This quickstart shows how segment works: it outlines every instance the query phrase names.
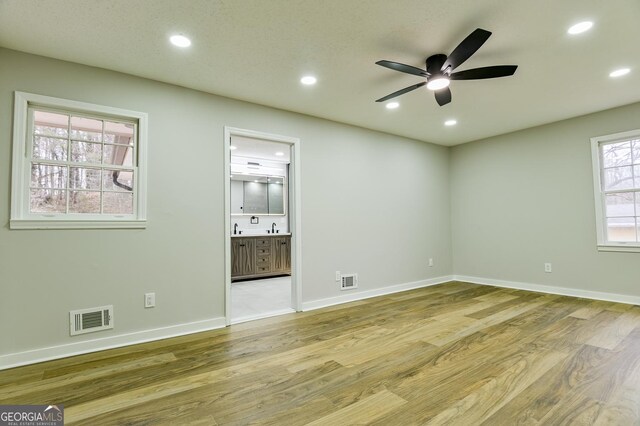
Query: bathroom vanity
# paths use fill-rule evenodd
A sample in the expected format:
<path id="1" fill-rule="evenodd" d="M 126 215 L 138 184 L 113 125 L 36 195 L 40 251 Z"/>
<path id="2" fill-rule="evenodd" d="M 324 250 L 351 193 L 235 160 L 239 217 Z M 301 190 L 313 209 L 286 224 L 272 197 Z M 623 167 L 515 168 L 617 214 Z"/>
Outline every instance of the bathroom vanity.
<path id="1" fill-rule="evenodd" d="M 275 233 L 264 235 L 255 236 L 243 235 L 232 235 L 231 240 L 231 275 L 232 281 L 251 278 L 260 278 L 279 275 L 291 275 L 291 234 L 283 234 Z"/>

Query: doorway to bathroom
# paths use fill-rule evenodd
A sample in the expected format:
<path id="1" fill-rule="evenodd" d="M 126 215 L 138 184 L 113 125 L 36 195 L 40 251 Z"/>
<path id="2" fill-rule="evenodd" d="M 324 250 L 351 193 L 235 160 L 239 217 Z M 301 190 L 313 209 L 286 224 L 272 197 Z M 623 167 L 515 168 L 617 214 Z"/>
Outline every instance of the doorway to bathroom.
<path id="1" fill-rule="evenodd" d="M 298 165 L 299 161 L 299 139 L 242 129 L 225 127 L 225 229 L 226 233 L 225 256 L 225 313 L 227 325 L 299 311 L 301 306 L 300 255 L 300 190 Z"/>

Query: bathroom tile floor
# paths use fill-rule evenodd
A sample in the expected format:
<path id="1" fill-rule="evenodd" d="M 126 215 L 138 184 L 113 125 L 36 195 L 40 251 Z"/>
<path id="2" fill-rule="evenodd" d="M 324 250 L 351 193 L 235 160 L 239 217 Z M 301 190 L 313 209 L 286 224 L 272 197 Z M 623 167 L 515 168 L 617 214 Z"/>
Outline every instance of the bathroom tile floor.
<path id="1" fill-rule="evenodd" d="M 255 319 L 262 318 L 284 313 L 293 312 L 291 305 L 291 276 L 264 279 L 238 282 L 232 283 L 231 288 L 232 307 L 231 308 L 231 318 L 232 323 L 238 323 Z"/>

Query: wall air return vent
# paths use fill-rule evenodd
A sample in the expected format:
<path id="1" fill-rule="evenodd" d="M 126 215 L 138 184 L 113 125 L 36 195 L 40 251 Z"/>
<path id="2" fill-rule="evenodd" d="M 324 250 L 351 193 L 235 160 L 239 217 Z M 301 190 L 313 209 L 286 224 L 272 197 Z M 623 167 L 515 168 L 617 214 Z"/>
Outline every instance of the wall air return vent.
<path id="1" fill-rule="evenodd" d="M 76 335 L 99 331 L 115 328 L 114 327 L 113 305 L 70 311 L 70 335 Z"/>
<path id="2" fill-rule="evenodd" d="M 356 274 L 343 274 L 341 277 L 341 290 L 346 290 L 353 289 L 358 287 L 358 275 Z"/>

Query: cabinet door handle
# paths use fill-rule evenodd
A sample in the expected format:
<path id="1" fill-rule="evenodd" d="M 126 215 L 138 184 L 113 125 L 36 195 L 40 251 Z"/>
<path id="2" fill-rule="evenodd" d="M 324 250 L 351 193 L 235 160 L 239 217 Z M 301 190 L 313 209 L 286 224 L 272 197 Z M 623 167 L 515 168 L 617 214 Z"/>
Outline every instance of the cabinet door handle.
<path id="1" fill-rule="evenodd" d="M 242 247 L 245 247 L 245 244 L 241 244 L 238 246 Z"/>

